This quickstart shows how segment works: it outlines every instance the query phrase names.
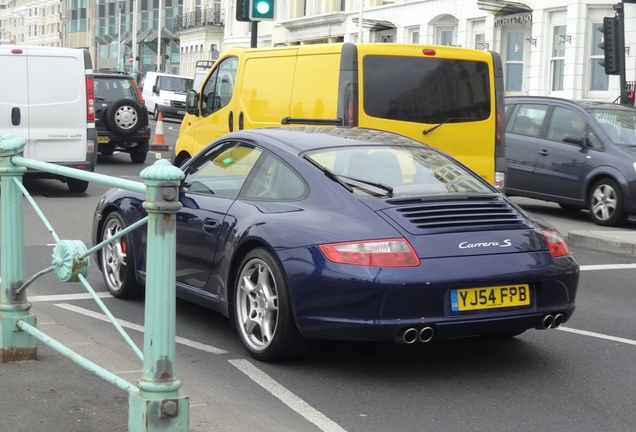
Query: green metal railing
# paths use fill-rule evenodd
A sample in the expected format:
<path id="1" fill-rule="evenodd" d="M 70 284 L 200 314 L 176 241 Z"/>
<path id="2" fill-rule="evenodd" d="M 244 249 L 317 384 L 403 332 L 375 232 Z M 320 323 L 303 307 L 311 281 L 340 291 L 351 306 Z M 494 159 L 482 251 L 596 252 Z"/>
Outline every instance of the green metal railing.
<path id="1" fill-rule="evenodd" d="M 89 371 L 129 394 L 128 430 L 132 432 L 187 431 L 189 427 L 189 399 L 180 394 L 181 382 L 175 375 L 176 299 L 175 291 L 176 247 L 176 214 L 181 206 L 178 200 L 178 188 L 183 176 L 183 172 L 165 160 L 159 160 L 141 172 L 143 183 L 120 179 L 37 161 L 23 157 L 25 139 L 5 134 L 0 141 L 0 364 L 11 361 L 36 360 L 38 340 Z M 27 299 L 26 288 L 38 278 L 53 271 L 62 282 L 81 282 L 143 363 L 142 375 L 136 384 L 132 384 L 76 353 L 36 328 L 36 318 Z M 27 168 L 35 169 L 78 179 L 107 185 L 146 194 L 143 206 L 148 214 L 146 218 L 88 250 L 81 240 L 61 240 L 22 184 L 22 179 Z M 147 261 L 144 346 L 143 354 L 104 305 L 85 278 L 88 273 L 91 255 L 109 243 L 137 228 L 147 223 Z M 24 237 L 23 198 L 28 200 L 55 240 L 51 266 L 26 279 Z"/>

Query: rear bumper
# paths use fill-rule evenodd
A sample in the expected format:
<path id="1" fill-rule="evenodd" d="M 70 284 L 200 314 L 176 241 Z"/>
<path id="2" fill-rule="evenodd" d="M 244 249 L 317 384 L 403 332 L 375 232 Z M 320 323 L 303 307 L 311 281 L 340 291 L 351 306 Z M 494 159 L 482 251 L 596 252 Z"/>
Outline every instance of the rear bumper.
<path id="1" fill-rule="evenodd" d="M 560 315 L 560 322 L 566 322 L 573 315 L 579 276 L 578 265 L 572 256 L 553 259 L 547 251 L 479 256 L 436 258 L 422 261 L 421 267 L 405 268 L 375 268 L 339 265 L 328 262 L 315 262 L 320 257 L 319 253 L 309 253 L 305 262 L 300 251 L 296 250 L 287 258 L 280 254 L 289 279 L 289 288 L 296 321 L 303 336 L 312 339 L 373 341 L 394 341 L 407 329 L 414 328 L 418 331 L 426 327 L 433 328 L 436 338 L 446 338 L 511 333 L 541 326 L 543 317 Z M 461 288 L 473 288 L 507 286 L 527 283 L 531 293 L 529 305 L 504 308 L 457 312 L 451 308 L 451 291 Z"/>
<path id="2" fill-rule="evenodd" d="M 157 108 L 158 112 L 154 114 L 156 118 L 161 112 L 163 118 L 164 117 L 175 118 L 179 119 L 183 119 L 186 113 L 186 107 L 175 107 L 162 105 L 158 105 Z"/>
<path id="3" fill-rule="evenodd" d="M 98 141 L 98 150 L 103 151 L 107 150 L 109 151 L 122 150 L 127 151 L 134 148 L 137 151 L 148 151 L 151 132 L 150 126 L 146 126 L 134 134 L 129 136 L 117 135 L 113 135 L 108 131 L 98 131 L 99 136 Z"/>

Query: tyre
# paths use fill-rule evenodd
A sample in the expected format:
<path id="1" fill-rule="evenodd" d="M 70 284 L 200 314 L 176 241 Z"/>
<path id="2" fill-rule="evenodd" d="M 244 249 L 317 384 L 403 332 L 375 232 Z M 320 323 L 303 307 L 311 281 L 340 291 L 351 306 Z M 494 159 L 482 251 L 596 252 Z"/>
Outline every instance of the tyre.
<path id="1" fill-rule="evenodd" d="M 131 161 L 136 164 L 140 164 L 145 162 L 147 156 L 147 152 L 143 152 L 133 151 L 130 154 Z"/>
<path id="2" fill-rule="evenodd" d="M 293 315 L 288 290 L 282 270 L 273 255 L 260 247 L 248 253 L 242 261 L 236 275 L 234 297 L 234 317 L 236 326 L 241 339 L 251 356 L 258 360 L 268 362 L 296 358 L 310 351 L 311 344 L 301 335 L 296 325 Z"/>
<path id="3" fill-rule="evenodd" d="M 67 181 L 67 186 L 70 191 L 76 193 L 81 193 L 86 192 L 87 188 L 88 188 L 89 182 L 72 178 L 68 178 Z"/>
<path id="4" fill-rule="evenodd" d="M 605 226 L 619 226 L 626 220 L 627 216 L 623 208 L 623 199 L 619 188 L 617 184 L 614 180 L 608 178 L 604 178 L 595 183 L 590 192 L 588 200 L 588 208 L 590 212 L 591 219 L 598 225 Z"/>
<path id="5" fill-rule="evenodd" d="M 136 280 L 134 260 L 132 252 L 131 241 L 130 235 L 126 235 L 104 246 L 99 252 L 99 261 L 104 281 L 109 292 L 116 298 L 137 298 L 142 296 L 143 292 L 143 286 Z M 107 240 L 125 228 L 125 224 L 121 215 L 116 212 L 111 212 L 106 218 L 101 228 L 99 236 L 100 242 Z"/>
<path id="6" fill-rule="evenodd" d="M 111 132 L 117 135 L 122 135 L 127 136 L 135 134 L 139 130 L 142 125 L 142 109 L 139 103 L 130 99 L 120 99 L 122 100 L 115 101 L 108 109 L 105 115 L 106 124 L 107 124 Z"/>

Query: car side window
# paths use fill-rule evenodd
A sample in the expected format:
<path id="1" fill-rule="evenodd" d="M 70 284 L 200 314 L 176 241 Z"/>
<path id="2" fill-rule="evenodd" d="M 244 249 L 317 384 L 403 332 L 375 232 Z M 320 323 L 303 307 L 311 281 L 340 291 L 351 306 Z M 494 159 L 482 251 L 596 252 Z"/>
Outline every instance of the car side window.
<path id="1" fill-rule="evenodd" d="M 253 168 L 261 155 L 263 151 L 248 144 L 231 141 L 215 147 L 203 156 L 198 158 L 187 170 L 182 188 L 184 192 L 227 198 L 236 198 Z"/>
<path id="2" fill-rule="evenodd" d="M 547 113 L 548 107 L 547 105 L 530 104 L 520 104 L 518 109 L 508 125 L 508 131 L 516 134 L 534 137 L 539 137 L 541 132 L 542 125 Z"/>
<path id="3" fill-rule="evenodd" d="M 294 200 L 302 198 L 305 194 L 306 188 L 304 181 L 298 175 L 298 174 L 278 158 L 270 154 L 266 154 L 256 168 L 251 176 L 245 192 L 244 197 L 248 199 L 257 199 L 278 201 L 283 200 Z"/>
<path id="4" fill-rule="evenodd" d="M 202 99 L 202 115 L 205 117 L 219 110 L 227 105 L 232 98 L 237 69 L 238 60 L 235 56 L 223 60 L 213 72 L 205 84 L 201 95 Z"/>
<path id="5" fill-rule="evenodd" d="M 579 114 L 572 110 L 567 108 L 557 106 L 555 107 L 548 127 L 547 136 L 548 139 L 556 141 L 563 141 L 566 136 L 575 137 L 583 139 L 586 137 L 586 124 L 583 118 Z"/>

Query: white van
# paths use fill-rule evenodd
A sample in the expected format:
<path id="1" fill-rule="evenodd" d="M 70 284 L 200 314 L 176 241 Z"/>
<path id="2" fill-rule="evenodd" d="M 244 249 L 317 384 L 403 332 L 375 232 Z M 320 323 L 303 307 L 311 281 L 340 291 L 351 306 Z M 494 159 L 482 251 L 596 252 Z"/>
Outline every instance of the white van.
<path id="1" fill-rule="evenodd" d="M 189 77 L 156 72 L 147 72 L 144 79 L 142 95 L 146 106 L 149 112 L 157 119 L 160 112 L 163 117 L 168 117 L 182 119 L 186 113 L 185 102 L 187 91 L 192 90 L 193 79 Z"/>
<path id="2" fill-rule="evenodd" d="M 92 172 L 95 168 L 97 159 L 97 137 L 95 122 L 92 60 L 88 51 L 81 49 L 30 46 L 0 45 L 0 70 L 2 74 L 0 81 L 0 135 L 11 134 L 26 139 L 24 157 Z M 74 192 L 86 192 L 88 182 L 44 172 L 28 170 L 26 176 L 44 178 L 55 178 L 67 183 L 69 189 Z"/>

